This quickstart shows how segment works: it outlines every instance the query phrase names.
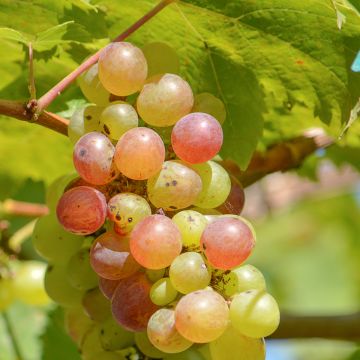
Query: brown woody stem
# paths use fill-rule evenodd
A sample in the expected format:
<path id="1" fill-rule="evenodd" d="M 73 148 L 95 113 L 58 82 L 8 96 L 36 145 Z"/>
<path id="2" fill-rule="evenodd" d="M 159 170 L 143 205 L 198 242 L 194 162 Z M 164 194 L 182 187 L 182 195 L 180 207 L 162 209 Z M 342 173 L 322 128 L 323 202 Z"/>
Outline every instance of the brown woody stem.
<path id="1" fill-rule="evenodd" d="M 3 201 L 0 205 L 2 214 L 18 216 L 37 217 L 43 216 L 48 214 L 49 210 L 47 206 L 43 204 L 31 203 L 25 202 L 9 199 Z"/>

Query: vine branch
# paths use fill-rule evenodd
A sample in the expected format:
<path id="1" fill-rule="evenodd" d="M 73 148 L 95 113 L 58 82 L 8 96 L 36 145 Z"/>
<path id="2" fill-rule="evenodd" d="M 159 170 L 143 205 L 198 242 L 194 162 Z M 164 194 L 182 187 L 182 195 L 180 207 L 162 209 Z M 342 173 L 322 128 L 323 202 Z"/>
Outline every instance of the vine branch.
<path id="1" fill-rule="evenodd" d="M 11 199 L 7 199 L 0 203 L 0 211 L 1 215 L 25 216 L 30 217 L 38 217 L 46 215 L 49 213 L 49 208 L 44 204 L 30 203 Z"/>

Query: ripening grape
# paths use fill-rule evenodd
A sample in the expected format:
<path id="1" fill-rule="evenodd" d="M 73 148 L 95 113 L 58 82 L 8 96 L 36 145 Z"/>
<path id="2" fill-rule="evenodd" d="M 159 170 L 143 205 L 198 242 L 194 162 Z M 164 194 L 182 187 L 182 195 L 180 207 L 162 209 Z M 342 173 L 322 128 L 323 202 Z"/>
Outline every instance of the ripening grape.
<path id="1" fill-rule="evenodd" d="M 89 69 L 78 78 L 78 83 L 81 90 L 86 99 L 91 103 L 94 103 L 98 105 L 105 106 L 109 104 L 110 93 L 104 88 L 99 79 L 98 74 L 98 63 L 92 65 Z"/>
<path id="2" fill-rule="evenodd" d="M 136 345 L 139 349 L 144 355 L 153 359 L 163 359 L 163 358 L 166 354 L 155 347 L 150 341 L 146 332 L 147 331 L 143 332 L 139 332 L 135 334 L 135 341 Z"/>
<path id="3" fill-rule="evenodd" d="M 147 216 L 151 215 L 151 210 L 150 206 L 146 200 L 142 197 L 138 195 L 131 193 L 119 193 L 110 199 L 108 203 L 108 218 L 115 223 L 116 227 L 116 231 L 120 234 L 127 234 L 131 232 L 131 231 L 138 222 Z"/>
<path id="4" fill-rule="evenodd" d="M 147 76 L 147 64 L 144 55 L 140 49 L 133 45 L 127 42 L 113 42 L 101 51 L 98 63 L 99 74 L 99 78 L 105 89 L 114 94 L 120 96 L 125 96 L 130 95 L 140 90 L 144 83 Z"/>
<path id="5" fill-rule="evenodd" d="M 5 278 L 1 278 L 0 281 L 0 312 L 5 309 L 12 304 L 15 299 L 13 288 L 13 284 L 12 280 Z"/>
<path id="6" fill-rule="evenodd" d="M 202 183 L 202 190 L 195 202 L 195 205 L 202 208 L 209 209 L 214 208 L 220 205 L 226 201 L 231 189 L 231 183 L 230 178 L 226 170 L 217 163 L 213 161 L 209 161 L 201 164 L 191 165 L 191 168 L 200 176 Z"/>
<path id="7" fill-rule="evenodd" d="M 147 279 L 145 275 L 141 273 L 137 273 L 121 281 L 118 286 L 112 298 L 112 310 L 114 318 L 126 329 L 130 331 L 135 331 L 137 332 L 145 330 L 149 319 L 151 316 L 158 308 L 151 300 L 149 295 L 151 286 L 151 284 Z"/>
<path id="8" fill-rule="evenodd" d="M 199 351 L 193 348 L 189 348 L 183 352 L 175 354 L 168 354 L 162 359 L 165 360 L 205 360 L 205 359 Z"/>
<path id="9" fill-rule="evenodd" d="M 211 360 L 265 360 L 265 345 L 263 339 L 257 339 L 249 338 L 238 333 L 233 327 L 229 326 L 222 336 L 217 339 L 209 344 L 211 356 Z"/>
<path id="10" fill-rule="evenodd" d="M 147 328 L 147 334 L 152 344 L 157 348 L 162 351 L 166 353 L 178 353 L 183 351 L 189 348 L 192 344 L 192 342 L 184 338 L 178 331 L 175 325 L 175 314 L 174 310 L 164 308 L 160 309 L 153 314 L 149 320 Z"/>
<path id="11" fill-rule="evenodd" d="M 147 188 L 149 199 L 153 205 L 164 210 L 173 211 L 177 209 L 182 209 L 194 204 L 200 193 L 202 188 L 202 185 L 200 177 L 197 173 L 185 165 L 178 161 L 167 161 L 164 162 L 160 171 L 149 179 L 147 183 Z"/>
<path id="12" fill-rule="evenodd" d="M 211 342 L 220 336 L 224 332 L 228 325 L 229 317 L 229 310 L 226 302 L 221 295 L 212 290 L 209 290 L 199 290 L 188 294 L 181 298 L 175 309 L 175 315 L 176 327 L 180 334 L 191 341 L 201 343 Z"/>
<path id="13" fill-rule="evenodd" d="M 200 246 L 200 240 L 202 233 L 205 228 L 207 224 L 207 220 L 203 215 L 196 211 L 190 210 L 183 210 L 174 215 L 172 220 L 178 227 L 180 231 L 182 239 L 183 247 L 188 251 L 195 251 L 199 250 Z"/>
<path id="14" fill-rule="evenodd" d="M 180 68 L 180 64 L 178 56 L 175 50 L 171 47 L 165 43 L 159 42 L 153 42 L 145 45 L 142 50 L 147 61 L 148 67 L 148 77 L 158 74 L 170 73 L 175 74 L 179 73 Z"/>
<path id="15" fill-rule="evenodd" d="M 116 102 L 118 103 L 113 103 L 106 107 L 101 114 L 101 121 L 99 127 L 99 131 L 101 131 L 105 134 L 110 138 L 114 140 L 119 140 L 122 135 L 127 131 L 138 126 L 138 116 L 136 111 L 131 105 L 124 102 Z"/>
<path id="16" fill-rule="evenodd" d="M 145 273 L 148 279 L 153 283 L 154 283 L 159 280 L 163 278 L 165 274 L 165 269 L 154 269 L 156 270 L 150 269 L 146 269 Z"/>
<path id="17" fill-rule="evenodd" d="M 115 149 L 110 140 L 103 134 L 96 132 L 91 132 L 81 137 L 74 147 L 73 158 L 74 166 L 81 177 L 88 182 L 95 185 L 101 185 L 111 182 L 117 175 L 117 170 L 113 161 Z"/>
<path id="18" fill-rule="evenodd" d="M 216 268 L 219 269 L 227 270 L 239 265 L 246 260 L 255 245 L 254 233 L 247 223 L 239 218 L 227 217 L 220 217 L 208 224 L 203 233 L 201 239 L 201 246 L 210 264 Z"/>
<path id="19" fill-rule="evenodd" d="M 223 140 L 223 134 L 221 126 L 215 118 L 210 115 L 203 113 L 190 113 L 179 120 L 174 126 L 171 137 L 171 144 L 176 155 L 182 160 L 192 164 L 197 164 L 205 162 L 213 158 L 218 153 L 221 148 Z"/>
<path id="20" fill-rule="evenodd" d="M 111 317 L 101 324 L 99 331 L 99 335 L 101 344 L 104 349 L 110 351 L 114 351 L 123 349 L 133 345 L 134 343 L 134 334 L 126 330 L 121 326 Z"/>
<path id="21" fill-rule="evenodd" d="M 139 94 L 137 101 L 137 110 L 141 118 L 147 123 L 153 126 L 162 127 L 170 126 L 174 124 L 182 117 L 190 112 L 194 102 L 192 90 L 187 82 L 177 75 L 173 74 L 162 74 L 164 75 L 155 76 L 148 80 Z"/>
<path id="22" fill-rule="evenodd" d="M 171 282 L 169 277 L 165 277 L 165 278 L 160 279 L 153 284 L 150 291 L 150 297 L 153 303 L 160 306 L 163 306 L 168 304 L 175 300 L 178 294 L 177 290 L 174 287 Z"/>
<path id="23" fill-rule="evenodd" d="M 233 299 L 230 306 L 230 319 L 233 327 L 243 335 L 254 338 L 260 338 L 268 336 L 276 330 L 280 321 L 280 312 L 276 300 L 269 294 L 262 290 L 250 290 L 237 294 Z"/>
<path id="24" fill-rule="evenodd" d="M 163 215 L 152 215 L 147 217 L 137 224 L 131 234 L 130 241 L 130 246 L 131 252 L 135 259 L 144 267 L 150 269 L 161 269 L 169 266 L 174 259 L 180 254 L 182 248 L 181 235 L 176 225 L 167 217 Z"/>
<path id="25" fill-rule="evenodd" d="M 206 93 L 195 94 L 194 101 L 194 105 L 191 112 L 200 112 L 209 114 L 212 116 L 222 125 L 226 118 L 226 111 L 224 103 L 221 100 L 210 93 Z"/>
<path id="26" fill-rule="evenodd" d="M 99 276 L 99 288 L 102 293 L 107 299 L 111 300 L 112 297 L 118 285 L 120 280 L 110 280 Z"/>
<path id="27" fill-rule="evenodd" d="M 133 274 L 138 271 L 140 267 L 133 257 L 130 252 L 129 238 L 125 236 L 121 236 L 112 231 L 108 231 L 98 237 L 91 247 L 90 258 L 90 262 L 93 269 L 97 274 L 104 278 L 112 280 L 117 280 L 125 278 Z"/>
<path id="28" fill-rule="evenodd" d="M 82 299 L 82 305 L 83 309 L 87 315 L 94 321 L 98 322 L 102 322 L 111 316 L 111 306 L 109 301 L 104 296 L 98 287 L 88 290 L 84 295 Z"/>
<path id="29" fill-rule="evenodd" d="M 60 223 L 64 228 L 66 230 L 76 234 L 88 235 L 98 230 L 105 223 L 107 209 L 106 198 L 101 192 L 93 188 L 86 186 L 80 186 L 70 190 L 63 194 L 58 203 L 57 208 L 57 217 Z"/>
<path id="30" fill-rule="evenodd" d="M 238 182 L 234 176 L 230 176 L 231 183 L 231 187 L 230 192 L 224 203 L 218 207 L 217 206 L 217 210 L 221 212 L 223 214 L 229 214 L 240 215 L 243 209 L 245 201 L 245 195 L 244 190 L 240 183 L 241 182 Z"/>
<path id="31" fill-rule="evenodd" d="M 81 344 L 80 349 L 82 360 L 89 360 L 89 359 L 94 353 L 101 352 L 104 350 L 101 345 L 99 336 L 99 332 L 100 324 L 95 324 L 84 336 Z"/>
<path id="32" fill-rule="evenodd" d="M 145 180 L 157 173 L 160 169 L 165 159 L 165 147 L 159 135 L 154 131 L 150 129 L 142 127 L 129 130 L 121 137 L 116 146 L 115 157 L 115 163 L 120 172 L 131 179 L 138 180 Z"/>
<path id="33" fill-rule="evenodd" d="M 211 277 L 211 273 L 208 269 L 201 255 L 195 252 L 187 252 L 182 254 L 175 258 L 170 267 L 169 276 L 172 284 L 176 290 L 184 294 L 187 294 L 196 290 L 202 289 L 209 285 Z"/>

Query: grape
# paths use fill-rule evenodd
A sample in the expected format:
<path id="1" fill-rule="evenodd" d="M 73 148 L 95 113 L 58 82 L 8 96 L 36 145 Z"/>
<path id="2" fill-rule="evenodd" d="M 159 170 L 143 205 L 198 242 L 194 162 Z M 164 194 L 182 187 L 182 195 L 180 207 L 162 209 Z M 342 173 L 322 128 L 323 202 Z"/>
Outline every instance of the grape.
<path id="1" fill-rule="evenodd" d="M 176 213 L 172 220 L 178 227 L 182 237 L 182 241 L 184 248 L 188 251 L 195 251 L 199 250 L 200 246 L 200 240 L 202 233 L 205 228 L 207 224 L 207 220 L 203 215 L 196 211 L 190 210 L 186 210 Z"/>
<path id="2" fill-rule="evenodd" d="M 175 300 L 178 294 L 176 290 L 173 286 L 169 278 L 165 277 L 155 282 L 152 286 L 150 292 L 150 297 L 153 303 L 157 305 L 162 306 L 170 303 Z"/>
<path id="3" fill-rule="evenodd" d="M 245 222 L 240 219 L 229 217 L 221 217 L 208 224 L 203 233 L 201 239 L 201 246 L 210 264 L 216 268 L 224 270 L 227 270 L 239 265 L 249 256 L 255 244 L 255 239 L 252 230 Z"/>
<path id="4" fill-rule="evenodd" d="M 102 293 L 107 299 L 111 300 L 112 297 L 119 283 L 119 280 L 110 280 L 99 276 L 99 288 Z"/>
<path id="5" fill-rule="evenodd" d="M 73 233 L 85 235 L 90 234 L 98 230 L 104 223 L 106 216 L 107 205 L 105 196 L 100 192 L 93 188 L 85 186 L 79 186 L 68 191 L 61 197 L 57 206 L 57 216 L 60 223 L 64 228 L 64 229 Z"/>
<path id="6" fill-rule="evenodd" d="M 217 163 L 213 161 L 209 161 L 202 164 L 192 165 L 191 168 L 200 176 L 202 183 L 202 190 L 195 202 L 196 206 L 207 209 L 215 208 L 225 202 L 230 192 L 231 188 L 231 183 L 230 178 L 226 170 Z"/>
<path id="7" fill-rule="evenodd" d="M 210 352 L 209 344 L 201 344 L 201 345 L 196 347 L 197 352 L 200 353 L 203 359 L 204 360 L 212 360 L 212 358 Z M 168 359 L 163 359 L 166 360 Z"/>
<path id="8" fill-rule="evenodd" d="M 141 273 L 138 273 L 121 281 L 118 286 L 112 298 L 112 310 L 114 318 L 126 329 L 132 331 L 145 331 L 147 323 L 150 317 L 158 308 L 151 300 L 149 295 L 151 286 L 151 284 L 147 279 L 145 275 Z"/>
<path id="9" fill-rule="evenodd" d="M 254 338 L 260 338 L 268 336 L 276 330 L 279 324 L 280 318 L 280 314 L 278 306 L 275 299 L 269 294 L 262 290 L 249 290 L 236 295 L 233 299 L 230 306 L 230 319 L 233 327 L 243 335 Z"/>
<path id="10" fill-rule="evenodd" d="M 100 124 L 99 129 L 104 133 L 110 138 L 114 140 L 117 140 L 127 131 L 138 126 L 138 117 L 137 113 L 134 108 L 130 105 L 126 103 L 122 102 L 117 102 L 119 103 L 114 103 L 106 107 L 101 114 L 101 120 Z"/>
<path id="11" fill-rule="evenodd" d="M 180 334 L 176 328 L 175 323 L 175 314 L 174 310 L 166 309 L 158 309 L 151 317 L 148 323 L 147 332 L 149 339 L 154 346 L 160 350 L 167 353 L 178 353 L 183 351 L 189 348 L 193 343 L 182 336 Z"/>
<path id="12" fill-rule="evenodd" d="M 147 188 L 149 199 L 154 206 L 170 211 L 185 208 L 191 205 L 195 202 L 201 191 L 202 187 L 200 176 L 194 171 L 180 162 L 176 161 L 167 161 L 163 163 L 161 171 L 149 179 L 147 183 Z"/>
<path id="13" fill-rule="evenodd" d="M 83 292 L 79 290 L 72 287 L 67 278 L 66 266 L 62 265 L 56 265 L 54 266 L 50 265 L 47 269 L 45 275 L 44 281 L 45 289 L 48 295 L 52 300 L 65 307 L 70 306 L 77 306 L 81 303 Z"/>
<path id="14" fill-rule="evenodd" d="M 15 299 L 13 286 L 13 282 L 10 279 L 2 278 L 0 280 L 0 312 L 8 307 L 12 304 Z"/>
<path id="15" fill-rule="evenodd" d="M 130 246 L 131 252 L 135 259 L 143 266 L 149 269 L 161 269 L 170 265 L 173 260 L 180 254 L 182 248 L 181 239 L 181 235 L 177 227 L 170 219 L 163 215 L 152 215 L 147 217 L 137 224 L 131 234 L 130 241 Z"/>
<path id="16" fill-rule="evenodd" d="M 98 74 L 98 63 L 92 65 L 89 69 L 78 78 L 78 83 L 81 90 L 86 99 L 90 102 L 100 105 L 105 106 L 109 103 L 110 93 L 104 88 L 99 79 Z"/>
<path id="17" fill-rule="evenodd" d="M 17 268 L 12 287 L 14 297 L 22 301 L 27 304 L 34 305 L 47 305 L 50 301 L 50 300 L 44 288 L 44 278 L 46 270 L 46 265 L 42 262 L 37 261 L 33 260 L 34 261 L 21 261 L 18 268 Z"/>
<path id="18" fill-rule="evenodd" d="M 208 224 L 209 220 L 210 219 L 215 219 L 217 215 L 223 215 L 216 209 L 208 209 L 197 207 L 192 207 L 191 210 L 194 211 L 198 212 L 203 215 L 204 215 L 205 218 Z"/>
<path id="19" fill-rule="evenodd" d="M 86 357 L 86 360 L 126 360 L 127 358 L 123 355 L 116 352 L 102 351 L 98 352 L 96 352 Z"/>
<path id="20" fill-rule="evenodd" d="M 195 95 L 194 100 L 194 105 L 191 112 L 199 112 L 206 113 L 211 115 L 222 125 L 226 118 L 226 112 L 224 104 L 220 99 L 209 93 L 206 92 Z"/>
<path id="21" fill-rule="evenodd" d="M 211 277 L 211 274 L 207 268 L 201 255 L 195 252 L 187 252 L 182 254 L 175 258 L 170 267 L 169 276 L 172 284 L 176 290 L 184 294 L 187 294 L 196 290 L 202 289 L 209 285 Z"/>
<path id="22" fill-rule="evenodd" d="M 99 336 L 99 332 L 100 324 L 96 324 L 85 334 L 82 340 L 81 347 L 81 355 L 83 360 L 88 360 L 94 353 L 101 352 L 104 350 L 101 345 Z"/>
<path id="23" fill-rule="evenodd" d="M 209 344 L 210 348 L 211 356 L 212 360 L 265 360 L 265 352 L 264 341 L 261 339 L 254 339 L 246 337 L 241 335 L 237 332 L 230 326 L 223 334 L 223 335 L 214 341 Z"/>
<path id="24" fill-rule="evenodd" d="M 81 290 L 88 290 L 93 288 L 97 286 L 98 282 L 98 278 L 96 274 L 93 270 L 90 265 L 90 248 L 84 247 L 72 256 L 69 261 L 67 265 L 67 274 L 69 283 L 75 288 Z"/>
<path id="25" fill-rule="evenodd" d="M 150 341 L 146 332 L 139 332 L 135 334 L 135 341 L 137 346 L 142 353 L 148 357 L 155 359 L 162 359 L 166 354 L 155 347 Z"/>
<path id="26" fill-rule="evenodd" d="M 200 352 L 192 348 L 189 348 L 183 352 L 175 354 L 168 354 L 162 359 L 165 360 L 205 360 L 205 359 L 201 354 Z"/>
<path id="27" fill-rule="evenodd" d="M 164 127 L 175 124 L 179 119 L 190 112 L 194 102 L 192 90 L 187 82 L 177 75 L 171 74 L 163 74 L 165 75 L 155 76 L 147 81 L 140 93 L 137 99 L 137 110 L 141 118 L 147 123 L 153 126 Z"/>
<path id="28" fill-rule="evenodd" d="M 69 259 L 75 252 L 79 250 L 83 242 L 83 237 L 66 232 L 59 224 L 55 215 L 51 214 L 39 218 L 36 222 L 32 236 L 32 242 L 37 252 L 44 258 L 53 263 L 63 263 Z"/>
<path id="29" fill-rule="evenodd" d="M 113 318 L 110 318 L 102 324 L 99 330 L 99 335 L 102 346 L 105 350 L 113 351 L 120 350 L 133 345 L 134 343 L 134 334 L 126 330 L 116 322 Z"/>
<path id="30" fill-rule="evenodd" d="M 145 273 L 146 273 L 147 278 L 153 283 L 154 283 L 164 277 L 165 271 L 165 269 L 158 269 L 154 270 L 150 269 L 146 269 Z"/>
<path id="31" fill-rule="evenodd" d="M 206 290 L 199 290 L 186 295 L 180 299 L 175 309 L 176 328 L 182 336 L 193 342 L 204 343 L 212 341 L 219 337 L 225 330 L 228 324 L 229 310 L 226 302 L 221 295 L 212 290 Z"/>
<path id="32" fill-rule="evenodd" d="M 133 274 L 138 271 L 140 267 L 133 257 L 130 253 L 129 238 L 124 236 L 119 236 L 113 231 L 107 231 L 107 232 L 99 236 L 93 244 L 91 249 L 90 258 L 91 265 L 94 271 L 99 275 L 104 278 L 112 280 L 117 280 L 125 278 Z"/>
<path id="33" fill-rule="evenodd" d="M 154 131 L 150 129 L 142 127 L 129 130 L 125 133 L 118 142 L 116 146 L 115 159 L 116 166 L 123 174 L 131 179 L 138 180 L 145 180 L 157 173 L 160 169 L 165 159 L 165 147 L 159 135 Z"/>
<path id="34" fill-rule="evenodd" d="M 221 126 L 215 118 L 210 115 L 203 113 L 191 113 L 181 118 L 176 124 L 173 129 L 171 137 L 171 144 L 176 155 L 181 159 L 192 164 L 196 164 L 205 162 L 213 158 L 218 153 L 221 148 L 223 140 L 223 134 Z"/>
<path id="35" fill-rule="evenodd" d="M 177 54 L 174 49 L 165 43 L 159 42 L 153 42 L 145 45 L 142 50 L 147 61 L 148 67 L 148 77 L 150 77 L 157 74 L 170 73 L 176 74 L 179 73 L 180 67 L 180 63 Z"/>
<path id="36" fill-rule="evenodd" d="M 244 206 L 245 200 L 245 196 L 244 191 L 241 185 L 236 179 L 235 177 L 231 176 L 230 177 L 231 183 L 231 187 L 230 192 L 227 198 L 223 204 L 218 207 L 217 206 L 217 210 L 224 214 L 231 214 L 240 215 Z"/>
<path id="37" fill-rule="evenodd" d="M 163 140 L 164 144 L 169 145 L 171 142 L 171 135 L 173 127 L 174 126 L 164 127 L 158 127 L 152 126 L 154 127 L 150 127 L 157 133 L 158 133 L 162 140 Z"/>
<path id="38" fill-rule="evenodd" d="M 140 49 L 127 42 L 113 42 L 101 51 L 98 63 L 99 78 L 105 89 L 114 94 L 120 96 L 125 96 L 130 95 L 140 90 L 144 83 L 147 76 L 147 64 L 144 55 Z"/>
<path id="39" fill-rule="evenodd" d="M 98 287 L 90 290 L 85 293 L 82 299 L 82 305 L 85 312 L 93 321 L 101 322 L 104 321 L 111 316 L 111 309 L 110 302 L 106 299 Z"/>
<path id="40" fill-rule="evenodd" d="M 73 160 L 75 168 L 81 177 L 88 182 L 95 185 L 102 185 L 111 182 L 117 175 L 117 171 L 113 160 L 115 149 L 110 140 L 103 134 L 96 132 L 91 132 L 81 137 L 74 147 Z"/>
<path id="41" fill-rule="evenodd" d="M 111 198 L 108 204 L 108 215 L 109 219 L 115 223 L 116 227 L 116 231 L 121 234 L 127 234 L 131 232 L 131 231 L 138 222 L 147 216 L 151 215 L 151 210 L 150 206 L 146 200 L 142 197 L 138 195 L 131 193 L 120 193 Z"/>

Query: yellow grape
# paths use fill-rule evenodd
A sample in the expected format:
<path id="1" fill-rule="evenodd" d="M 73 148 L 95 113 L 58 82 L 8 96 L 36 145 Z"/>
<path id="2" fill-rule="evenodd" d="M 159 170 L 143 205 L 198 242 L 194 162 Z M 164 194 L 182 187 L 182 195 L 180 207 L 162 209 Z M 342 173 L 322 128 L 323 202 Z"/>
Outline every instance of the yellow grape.
<path id="1" fill-rule="evenodd" d="M 224 103 L 220 99 L 209 93 L 204 92 L 199 94 L 195 95 L 194 100 L 194 105 L 191 112 L 201 112 L 209 114 L 213 116 L 222 125 L 226 118 L 226 111 Z"/>

